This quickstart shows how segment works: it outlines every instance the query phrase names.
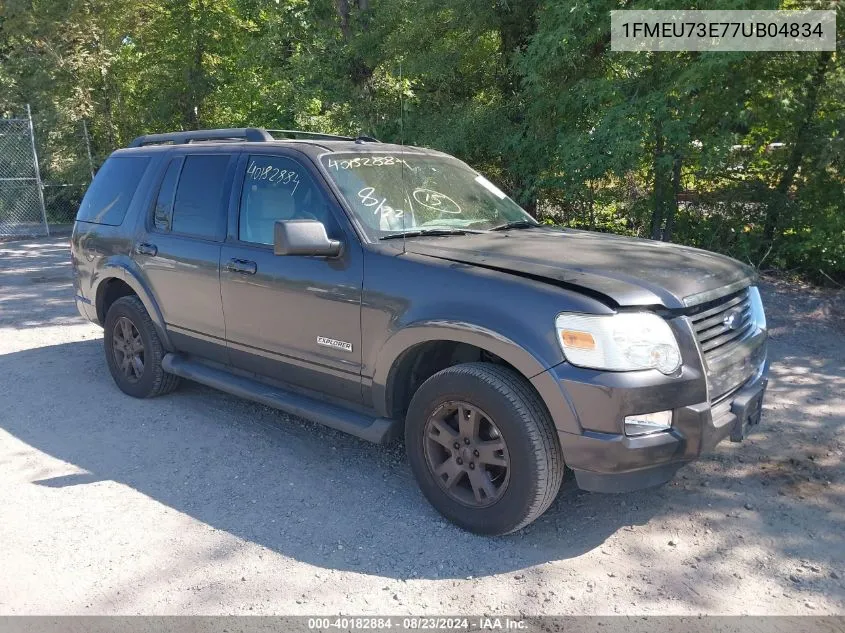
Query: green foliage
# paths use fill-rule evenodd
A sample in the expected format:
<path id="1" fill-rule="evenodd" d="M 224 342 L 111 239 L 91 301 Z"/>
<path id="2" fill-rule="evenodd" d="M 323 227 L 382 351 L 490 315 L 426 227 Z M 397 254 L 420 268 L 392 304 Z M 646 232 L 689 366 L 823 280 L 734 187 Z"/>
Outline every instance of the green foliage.
<path id="1" fill-rule="evenodd" d="M 603 231 L 671 240 L 725 252 L 757 265 L 800 272 L 821 281 L 845 280 L 845 74 L 840 53 L 620 53 L 609 50 L 609 10 L 675 8 L 669 0 L 596 0 L 568 3 L 551 0 L 30 0 L 6 0 L 0 7 L 0 114 L 20 113 L 27 102 L 33 105 L 43 160 L 54 176 L 77 183 L 88 167 L 80 152 L 80 121 L 87 120 L 97 161 L 138 134 L 176 129 L 252 125 L 374 135 L 382 139 L 431 146 L 457 155 L 486 172 L 531 212 L 551 222 Z M 697 8 L 797 8 L 792 0 L 716 0 Z M 843 2 L 814 2 L 814 8 L 837 7 L 840 43 L 845 29 Z"/>

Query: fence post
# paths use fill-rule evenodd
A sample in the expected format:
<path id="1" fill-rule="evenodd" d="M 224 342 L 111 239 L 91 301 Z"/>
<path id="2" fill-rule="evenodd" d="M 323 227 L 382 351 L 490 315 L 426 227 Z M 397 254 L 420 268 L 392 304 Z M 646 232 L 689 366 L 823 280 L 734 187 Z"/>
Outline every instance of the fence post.
<path id="1" fill-rule="evenodd" d="M 38 190 L 39 197 L 46 234 L 49 238 L 50 231 L 46 213 L 46 209 L 43 192 L 43 188 L 41 179 L 36 147 L 34 136 L 34 128 L 31 113 L 30 105 L 26 104 L 30 135 L 35 171 L 36 183 Z"/>
<path id="2" fill-rule="evenodd" d="M 95 175 L 93 162 L 90 144 L 89 136 L 87 128 L 87 122 L 83 119 L 82 123 L 83 125 L 83 130 L 86 147 L 91 179 L 93 181 Z"/>

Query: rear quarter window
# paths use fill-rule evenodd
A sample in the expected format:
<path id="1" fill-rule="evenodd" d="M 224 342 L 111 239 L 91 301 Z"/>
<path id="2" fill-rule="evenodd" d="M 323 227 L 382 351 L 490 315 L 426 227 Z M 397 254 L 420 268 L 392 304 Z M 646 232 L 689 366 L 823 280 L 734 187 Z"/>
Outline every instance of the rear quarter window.
<path id="1" fill-rule="evenodd" d="M 109 158 L 100 169 L 85 195 L 77 215 L 77 220 L 108 225 L 118 225 L 122 223 L 134 194 L 150 160 L 148 156 L 119 156 Z"/>

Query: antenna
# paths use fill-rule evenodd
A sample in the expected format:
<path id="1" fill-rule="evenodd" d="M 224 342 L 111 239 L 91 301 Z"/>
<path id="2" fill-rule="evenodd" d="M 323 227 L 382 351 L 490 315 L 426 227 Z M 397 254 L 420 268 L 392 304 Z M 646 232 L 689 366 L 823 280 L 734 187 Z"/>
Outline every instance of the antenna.
<path id="1" fill-rule="evenodd" d="M 406 199 L 402 206 L 410 206 L 410 198 L 408 195 L 405 179 L 404 140 L 404 88 L 402 68 L 402 63 L 400 58 L 399 65 L 400 93 L 400 158 L 401 162 L 400 169 L 401 179 L 403 187 L 403 194 Z M 406 211 L 403 209 L 402 218 L 402 253 L 406 254 Z"/>

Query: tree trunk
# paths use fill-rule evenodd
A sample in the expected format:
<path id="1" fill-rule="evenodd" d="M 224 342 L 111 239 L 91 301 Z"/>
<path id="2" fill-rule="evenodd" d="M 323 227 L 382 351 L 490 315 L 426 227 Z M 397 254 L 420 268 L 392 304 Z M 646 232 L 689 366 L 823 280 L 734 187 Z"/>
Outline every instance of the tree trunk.
<path id="1" fill-rule="evenodd" d="M 764 233 L 767 243 L 773 240 L 783 212 L 786 206 L 786 200 L 806 151 L 810 144 L 809 134 L 817 109 L 819 92 L 823 84 L 833 52 L 825 51 L 820 54 L 815 70 L 806 89 L 806 103 L 805 108 L 796 130 L 796 135 L 791 146 L 787 162 L 776 187 L 777 196 L 768 209 L 764 229 Z"/>
<path id="2" fill-rule="evenodd" d="M 662 128 L 662 122 L 656 118 L 654 125 L 655 145 L 653 159 L 654 199 L 654 204 L 651 223 L 651 238 L 656 240 L 660 238 L 660 232 L 663 219 L 663 183 L 662 162 L 664 151 L 664 138 Z"/>
<path id="3" fill-rule="evenodd" d="M 336 9 L 340 19 L 340 24 L 341 32 L 345 40 L 348 41 L 351 36 L 351 30 L 349 18 L 350 18 L 350 8 L 348 0 L 335 0 Z"/>
<path id="4" fill-rule="evenodd" d="M 507 117 L 512 129 L 517 130 L 521 128 L 523 123 L 523 110 L 517 99 L 520 89 L 519 77 L 514 69 L 514 61 L 536 32 L 539 0 L 520 0 L 519 2 L 497 3 L 497 28 L 500 39 L 501 68 L 498 73 L 498 85 L 504 102 L 508 103 L 507 110 Z M 531 215 L 536 218 L 538 213 L 537 204 L 536 174 L 527 173 L 517 156 L 511 152 L 501 151 L 501 159 L 506 178 L 510 182 L 514 196 Z M 507 131 L 503 130 L 503 139 Z M 530 139 L 525 140 L 530 143 Z"/>
<path id="5" fill-rule="evenodd" d="M 190 22 L 190 35 L 193 45 L 193 53 L 187 73 L 186 99 L 184 99 L 182 116 L 185 128 L 196 130 L 200 129 L 200 106 L 205 94 L 205 76 L 203 64 L 204 50 L 204 41 L 200 22 L 205 11 L 205 4 L 200 0 L 195 13 L 188 5 L 188 18 Z"/>
<path id="6" fill-rule="evenodd" d="M 198 36 L 194 53 L 193 65 L 189 74 L 191 83 L 191 98 L 189 101 L 189 109 L 187 113 L 187 123 L 190 128 L 196 130 L 200 130 L 200 115 L 199 111 L 203 93 L 202 85 L 204 81 L 203 57 L 204 47 L 199 36 Z"/>
<path id="7" fill-rule="evenodd" d="M 678 200 L 680 189 L 681 172 L 682 162 L 682 156 L 676 153 L 673 162 L 672 185 L 673 197 L 669 206 L 666 221 L 665 229 L 663 233 L 663 241 L 667 242 L 671 241 L 676 216 L 678 209 Z"/>
<path id="8" fill-rule="evenodd" d="M 103 113 L 104 117 L 108 147 L 109 152 L 117 148 L 117 142 L 115 136 L 115 127 L 114 108 L 113 101 L 111 96 L 110 83 L 107 72 L 104 68 L 101 68 Z"/>

